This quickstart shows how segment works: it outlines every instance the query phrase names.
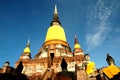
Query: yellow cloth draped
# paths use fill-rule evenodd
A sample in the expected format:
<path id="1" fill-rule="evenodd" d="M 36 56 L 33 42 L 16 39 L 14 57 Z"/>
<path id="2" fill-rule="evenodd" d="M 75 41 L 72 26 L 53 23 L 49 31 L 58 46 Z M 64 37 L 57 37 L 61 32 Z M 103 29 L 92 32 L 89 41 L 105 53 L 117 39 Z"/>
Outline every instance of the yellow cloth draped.
<path id="1" fill-rule="evenodd" d="M 54 26 L 50 26 L 48 29 L 46 36 L 45 42 L 51 40 L 61 40 L 66 42 L 66 38 L 64 30 L 61 26 L 52 25 Z"/>
<path id="2" fill-rule="evenodd" d="M 90 61 L 87 65 L 86 70 L 86 71 L 88 75 L 94 72 L 95 70 L 95 63 Z"/>
<path id="3" fill-rule="evenodd" d="M 111 65 L 107 67 L 102 69 L 102 70 L 108 78 L 113 78 L 113 76 L 118 74 L 120 71 L 120 70 L 117 66 L 113 65 Z"/>
<path id="4" fill-rule="evenodd" d="M 24 53 L 30 53 L 30 49 L 31 48 L 27 47 L 24 49 Z"/>
<path id="5" fill-rule="evenodd" d="M 77 48 L 81 48 L 79 44 L 78 43 L 74 45 L 74 49 Z"/>

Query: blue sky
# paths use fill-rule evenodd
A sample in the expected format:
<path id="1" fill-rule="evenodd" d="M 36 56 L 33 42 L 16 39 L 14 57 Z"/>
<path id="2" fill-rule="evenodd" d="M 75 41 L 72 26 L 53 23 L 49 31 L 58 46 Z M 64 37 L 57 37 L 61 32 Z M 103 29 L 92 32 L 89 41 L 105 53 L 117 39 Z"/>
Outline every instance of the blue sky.
<path id="1" fill-rule="evenodd" d="M 106 59 L 106 54 L 109 53 L 115 60 L 117 66 L 120 66 L 120 14 L 120 1 L 118 0 L 55 0 L 5 0 L 0 0 L 0 67 L 2 67 L 5 61 L 10 61 L 10 66 L 14 66 L 15 62 L 18 60 L 24 49 L 26 45 L 28 38 L 30 38 L 31 42 L 31 51 L 32 59 L 41 47 L 44 42 L 47 30 L 49 27 L 52 20 L 55 2 L 57 5 L 59 18 L 65 31 L 67 39 L 67 41 L 72 49 L 73 49 L 74 41 L 74 35 L 76 34 L 80 44 L 85 53 L 89 53 L 91 57 L 91 60 L 95 62 L 97 68 L 101 68 L 102 67 L 107 66 Z"/>

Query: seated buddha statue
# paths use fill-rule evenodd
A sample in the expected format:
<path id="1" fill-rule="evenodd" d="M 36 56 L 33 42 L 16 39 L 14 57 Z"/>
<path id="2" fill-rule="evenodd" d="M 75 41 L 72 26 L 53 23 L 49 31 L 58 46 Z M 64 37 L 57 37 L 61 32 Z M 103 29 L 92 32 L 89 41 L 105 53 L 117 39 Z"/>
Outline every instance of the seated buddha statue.
<path id="1" fill-rule="evenodd" d="M 113 58 L 108 54 L 107 53 L 107 57 L 106 60 L 108 64 L 108 66 L 101 69 L 102 73 L 103 71 L 103 76 L 104 80 L 120 80 L 120 70 L 115 64 L 115 62 Z"/>
<path id="2" fill-rule="evenodd" d="M 84 60 L 83 66 L 88 76 L 89 77 L 96 76 L 95 73 L 96 69 L 95 64 L 94 62 L 90 60 L 90 58 L 89 54 L 85 54 L 84 58 L 85 56 L 85 62 Z"/>

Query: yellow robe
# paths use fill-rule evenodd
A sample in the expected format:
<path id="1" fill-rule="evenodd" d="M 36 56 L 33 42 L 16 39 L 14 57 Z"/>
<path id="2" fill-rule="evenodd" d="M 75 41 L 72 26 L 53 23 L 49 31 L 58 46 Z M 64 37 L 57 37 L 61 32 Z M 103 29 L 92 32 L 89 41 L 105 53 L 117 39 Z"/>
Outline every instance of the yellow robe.
<path id="1" fill-rule="evenodd" d="M 111 79 L 112 77 L 113 79 L 113 76 L 118 74 L 120 71 L 120 70 L 117 66 L 113 65 L 111 65 L 109 66 L 102 69 L 102 70 L 107 77 Z"/>
<path id="2" fill-rule="evenodd" d="M 91 61 L 89 62 L 88 63 L 86 69 L 86 71 L 88 75 L 93 73 L 95 70 L 95 63 Z"/>

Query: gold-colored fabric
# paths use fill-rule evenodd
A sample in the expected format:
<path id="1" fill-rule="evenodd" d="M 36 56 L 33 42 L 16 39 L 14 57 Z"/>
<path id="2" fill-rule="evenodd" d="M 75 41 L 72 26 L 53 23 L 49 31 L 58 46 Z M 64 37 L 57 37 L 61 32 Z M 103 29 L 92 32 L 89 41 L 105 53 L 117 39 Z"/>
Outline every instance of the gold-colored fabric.
<path id="1" fill-rule="evenodd" d="M 24 49 L 24 53 L 30 53 L 31 52 L 29 47 L 27 47 Z"/>
<path id="2" fill-rule="evenodd" d="M 120 69 L 114 65 L 111 65 L 107 67 L 102 69 L 102 70 L 105 74 L 107 76 L 110 78 L 113 78 L 113 76 L 118 74 L 120 71 Z"/>
<path id="3" fill-rule="evenodd" d="M 86 70 L 86 71 L 88 75 L 93 73 L 95 70 L 95 63 L 90 61 L 87 65 Z"/>
<path id="4" fill-rule="evenodd" d="M 61 26 L 53 25 L 54 26 L 50 26 L 48 29 L 46 37 L 45 42 L 47 41 L 54 40 L 61 40 L 66 42 L 66 38 L 64 30 Z"/>
<path id="5" fill-rule="evenodd" d="M 79 44 L 78 43 L 74 45 L 74 49 L 79 48 L 81 48 Z"/>

